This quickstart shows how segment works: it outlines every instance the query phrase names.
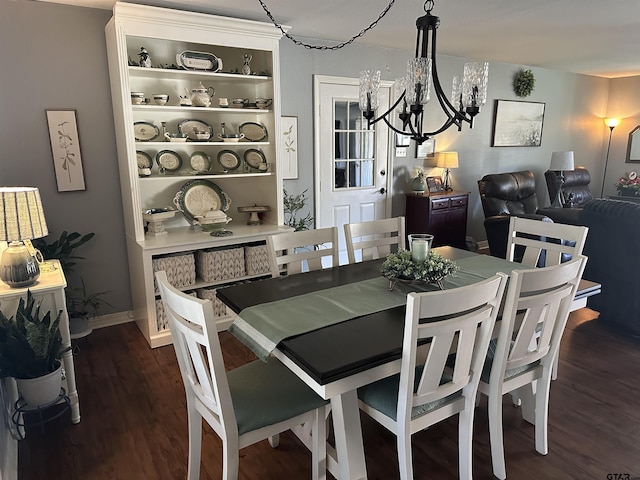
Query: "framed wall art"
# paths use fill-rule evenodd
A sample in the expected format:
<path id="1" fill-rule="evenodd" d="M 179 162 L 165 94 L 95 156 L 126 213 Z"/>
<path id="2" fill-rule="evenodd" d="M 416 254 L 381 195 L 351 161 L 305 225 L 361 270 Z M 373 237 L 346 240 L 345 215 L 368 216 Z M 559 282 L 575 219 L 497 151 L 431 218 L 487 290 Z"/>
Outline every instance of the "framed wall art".
<path id="1" fill-rule="evenodd" d="M 58 191 L 66 191 L 85 190 L 85 184 L 76 119 L 76 114 L 75 110 L 46 110 L 51 146 Z"/>
<path id="2" fill-rule="evenodd" d="M 431 138 L 420 144 L 416 143 L 416 150 L 415 155 L 417 159 L 420 159 L 428 157 L 430 158 L 434 156 L 435 152 L 435 146 L 436 142 L 435 138 Z"/>
<path id="3" fill-rule="evenodd" d="M 527 147 L 540 146 L 542 133 L 545 105 L 545 103 L 504 100 L 496 100 L 494 120 L 493 138 L 492 147 Z"/>
<path id="4" fill-rule="evenodd" d="M 297 117 L 293 116 L 281 116 L 281 131 L 283 132 L 281 137 L 283 157 L 284 163 L 282 171 L 283 175 L 283 179 L 298 179 L 298 142 L 297 121 Z"/>

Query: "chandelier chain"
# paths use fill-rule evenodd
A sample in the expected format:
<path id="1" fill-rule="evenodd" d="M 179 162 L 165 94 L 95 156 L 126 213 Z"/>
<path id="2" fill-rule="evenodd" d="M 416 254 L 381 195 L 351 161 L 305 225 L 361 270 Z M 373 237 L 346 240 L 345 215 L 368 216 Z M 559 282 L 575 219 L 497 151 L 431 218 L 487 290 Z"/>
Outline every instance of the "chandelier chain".
<path id="1" fill-rule="evenodd" d="M 378 23 L 388 12 L 395 2 L 395 0 L 390 0 L 388 5 L 386 7 L 371 24 L 363 29 L 357 34 L 353 36 L 348 40 L 342 42 L 332 46 L 320 45 L 313 45 L 305 43 L 295 38 L 286 32 L 282 26 L 275 19 L 263 0 L 258 0 L 265 12 L 276 28 L 280 30 L 282 34 L 298 46 L 302 46 L 308 49 L 325 50 L 329 50 L 334 51 L 342 48 L 352 43 L 357 39 L 362 36 L 375 27 Z"/>

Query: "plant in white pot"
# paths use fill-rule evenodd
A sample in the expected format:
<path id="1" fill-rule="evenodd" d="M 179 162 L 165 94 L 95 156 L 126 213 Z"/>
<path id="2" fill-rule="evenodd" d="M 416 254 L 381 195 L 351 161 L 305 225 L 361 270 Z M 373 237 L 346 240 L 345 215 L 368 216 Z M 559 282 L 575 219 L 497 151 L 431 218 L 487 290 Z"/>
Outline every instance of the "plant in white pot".
<path id="1" fill-rule="evenodd" d="M 26 403 L 35 407 L 47 404 L 56 399 L 60 394 L 62 375 L 62 355 L 69 350 L 70 346 L 63 347 L 59 325 L 62 312 L 61 310 L 53 320 L 50 311 L 41 316 L 41 307 L 29 290 L 26 300 L 21 297 L 15 316 L 8 318 L 0 311 L 0 377 L 15 377 L 18 390 Z"/>
<path id="2" fill-rule="evenodd" d="M 87 293 L 84 280 L 80 277 L 81 287 L 67 288 L 66 293 L 66 304 L 70 322 L 70 330 L 71 338 L 78 338 L 89 334 L 92 330 L 89 326 L 89 319 L 98 316 L 101 306 L 112 306 L 109 302 L 102 298 L 107 292 L 98 292 L 90 294 Z"/>

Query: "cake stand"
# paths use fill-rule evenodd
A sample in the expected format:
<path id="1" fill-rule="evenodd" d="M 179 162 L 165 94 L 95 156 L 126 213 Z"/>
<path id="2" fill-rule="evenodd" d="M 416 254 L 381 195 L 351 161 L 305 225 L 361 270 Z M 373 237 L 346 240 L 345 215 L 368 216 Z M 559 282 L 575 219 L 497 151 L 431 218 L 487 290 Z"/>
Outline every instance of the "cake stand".
<path id="1" fill-rule="evenodd" d="M 260 220 L 259 213 L 269 212 L 271 210 L 270 206 L 259 206 L 254 204 L 253 206 L 247 206 L 237 207 L 237 211 L 240 213 L 250 213 L 250 218 L 246 225 L 261 225 L 262 221 Z"/>

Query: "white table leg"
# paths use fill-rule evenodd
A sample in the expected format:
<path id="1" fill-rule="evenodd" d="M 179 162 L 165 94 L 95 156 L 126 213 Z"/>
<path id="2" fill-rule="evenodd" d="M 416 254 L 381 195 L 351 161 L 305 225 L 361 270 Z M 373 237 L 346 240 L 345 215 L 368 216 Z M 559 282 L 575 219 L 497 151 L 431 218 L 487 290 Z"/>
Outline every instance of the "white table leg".
<path id="1" fill-rule="evenodd" d="M 67 395 L 70 399 L 71 417 L 72 423 L 76 424 L 80 422 L 80 416 L 79 401 L 76 384 L 74 363 L 73 358 L 73 352 L 70 350 L 63 354 L 62 359 L 65 374 L 67 389 Z M 64 294 L 64 290 L 60 289 L 54 293 L 56 305 L 64 306 L 59 326 L 62 338 L 62 345 L 65 347 L 71 347 L 71 343 L 69 321 Z"/>
<path id="2" fill-rule="evenodd" d="M 367 478 L 361 424 L 356 390 L 353 390 L 331 399 L 331 404 L 334 427 L 334 432 L 337 461 L 339 470 L 338 475 L 339 480 L 363 480 Z"/>

